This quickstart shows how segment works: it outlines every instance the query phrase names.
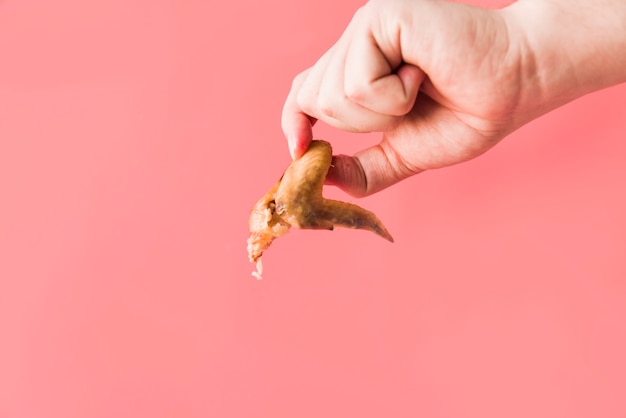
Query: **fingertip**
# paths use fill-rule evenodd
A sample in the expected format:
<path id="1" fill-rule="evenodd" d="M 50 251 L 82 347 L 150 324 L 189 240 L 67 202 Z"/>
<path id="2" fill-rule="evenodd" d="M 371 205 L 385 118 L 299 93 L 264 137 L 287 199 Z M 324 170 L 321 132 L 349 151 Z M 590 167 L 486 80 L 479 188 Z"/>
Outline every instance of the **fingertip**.
<path id="1" fill-rule="evenodd" d="M 290 154 L 292 159 L 295 160 L 303 156 L 306 151 L 312 140 L 310 137 L 306 137 L 299 140 L 293 137 L 288 138 L 288 143 Z"/>
<path id="2" fill-rule="evenodd" d="M 284 133 L 287 140 L 287 142 L 289 153 L 292 159 L 293 160 L 294 160 L 298 158 L 297 153 L 296 147 L 297 147 L 292 135 L 285 131 Z"/>
<path id="3" fill-rule="evenodd" d="M 281 118 L 281 124 L 284 135 L 287 140 L 289 152 L 292 159 L 296 159 L 302 156 L 308 147 L 312 139 L 312 128 L 316 121 L 314 118 L 306 114 L 300 107 L 297 102 L 298 93 L 310 69 L 295 77 L 291 89 L 283 106 Z"/>
<path id="4" fill-rule="evenodd" d="M 290 155 L 293 161 L 297 159 L 301 156 L 296 149 L 296 145 L 290 140 L 288 138 L 288 147 Z"/>
<path id="5" fill-rule="evenodd" d="M 312 130 L 315 120 L 303 113 L 298 111 L 291 115 L 290 117 L 283 120 L 283 131 L 287 139 L 289 151 L 293 160 L 300 158 L 307 150 L 312 140 L 313 135 Z"/>

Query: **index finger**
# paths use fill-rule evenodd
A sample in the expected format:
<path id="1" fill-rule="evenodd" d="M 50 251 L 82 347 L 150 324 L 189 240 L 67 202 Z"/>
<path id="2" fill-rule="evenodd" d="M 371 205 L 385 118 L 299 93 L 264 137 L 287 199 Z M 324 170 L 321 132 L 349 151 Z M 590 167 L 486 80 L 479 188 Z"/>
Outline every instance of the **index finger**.
<path id="1" fill-rule="evenodd" d="M 312 126 L 316 123 L 317 119 L 306 114 L 299 106 L 297 102 L 298 93 L 310 70 L 309 69 L 294 78 L 291 89 L 284 104 L 281 119 L 281 124 L 283 132 L 287 140 L 290 153 L 292 158 L 296 159 L 302 156 L 308 148 L 312 140 Z"/>

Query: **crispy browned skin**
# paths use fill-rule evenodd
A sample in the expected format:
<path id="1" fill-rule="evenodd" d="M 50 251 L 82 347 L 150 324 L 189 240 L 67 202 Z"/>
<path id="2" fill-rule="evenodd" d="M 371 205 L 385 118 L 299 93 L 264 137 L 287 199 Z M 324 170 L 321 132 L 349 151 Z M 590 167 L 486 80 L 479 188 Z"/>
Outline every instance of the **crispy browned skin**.
<path id="1" fill-rule="evenodd" d="M 248 240 L 248 254 L 251 262 L 256 262 L 270 245 L 272 241 L 288 232 L 290 226 L 302 229 L 322 229 L 331 230 L 336 226 L 369 230 L 393 243 L 392 237 L 379 219 L 373 213 L 353 204 L 323 198 L 322 191 L 324 181 L 331 163 L 332 149 L 328 141 L 314 140 L 305 154 L 300 158 L 291 162 L 281 179 L 273 188 L 254 205 L 249 220 L 250 236 Z"/>

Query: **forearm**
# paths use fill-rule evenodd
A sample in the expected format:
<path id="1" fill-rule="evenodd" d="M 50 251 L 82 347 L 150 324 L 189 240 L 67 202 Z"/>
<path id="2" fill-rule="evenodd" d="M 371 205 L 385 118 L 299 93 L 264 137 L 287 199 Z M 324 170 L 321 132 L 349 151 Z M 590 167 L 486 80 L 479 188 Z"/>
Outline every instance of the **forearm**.
<path id="1" fill-rule="evenodd" d="M 590 92 L 621 83 L 626 81 L 626 0 L 520 0 L 502 11 L 509 26 L 509 32 L 522 39 L 516 39 L 526 77 L 537 88 L 530 91 L 537 96 L 523 98 L 532 101 L 542 107 L 541 111 L 547 111 Z"/>

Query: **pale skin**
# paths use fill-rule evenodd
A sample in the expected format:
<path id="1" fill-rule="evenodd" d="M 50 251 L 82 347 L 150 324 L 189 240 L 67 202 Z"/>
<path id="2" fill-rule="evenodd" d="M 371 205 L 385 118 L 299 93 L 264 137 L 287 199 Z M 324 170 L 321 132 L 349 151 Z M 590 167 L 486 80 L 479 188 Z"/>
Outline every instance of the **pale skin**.
<path id="1" fill-rule="evenodd" d="M 293 158 L 297 159 L 306 151 L 313 137 L 313 125 L 319 120 L 338 129 L 354 132 L 382 132 L 381 143 L 350 156 L 336 156 L 326 181 L 355 196 L 369 195 L 426 170 L 448 166 L 472 159 L 487 151 L 514 130 L 557 107 L 588 93 L 626 81 L 626 0 L 520 0 L 500 10 L 490 10 L 437 0 L 371 0 L 358 10 L 341 37 L 313 66 L 295 77 L 283 109 L 282 126 Z"/>

